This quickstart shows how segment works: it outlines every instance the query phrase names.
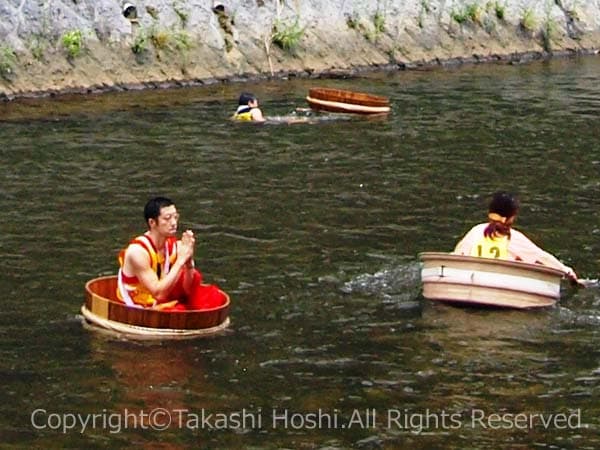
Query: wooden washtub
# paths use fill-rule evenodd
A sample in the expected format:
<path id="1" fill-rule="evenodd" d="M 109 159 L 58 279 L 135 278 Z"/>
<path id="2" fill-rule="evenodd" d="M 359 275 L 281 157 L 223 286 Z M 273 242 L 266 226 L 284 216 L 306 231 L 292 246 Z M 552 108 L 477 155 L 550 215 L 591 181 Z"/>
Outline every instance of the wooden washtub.
<path id="1" fill-rule="evenodd" d="M 338 113 L 365 114 L 386 114 L 390 112 L 390 106 L 389 99 L 385 97 L 360 92 L 356 92 L 329 88 L 311 88 L 306 99 L 312 109 L 319 111 L 324 111 Z"/>
<path id="2" fill-rule="evenodd" d="M 113 275 L 92 279 L 85 284 L 85 302 L 80 310 L 87 322 L 102 328 L 134 337 L 147 338 L 187 338 L 211 335 L 223 330 L 229 326 L 229 316 L 230 299 L 226 292 L 220 291 L 224 299 L 224 304 L 215 308 L 203 310 L 177 311 L 161 311 L 145 308 L 131 307 L 118 300 L 116 296 L 117 277 Z"/>
<path id="3" fill-rule="evenodd" d="M 421 277 L 424 297 L 429 300 L 525 309 L 552 306 L 559 300 L 561 283 L 563 272 L 546 266 L 529 264 L 520 262 L 458 255 L 448 253 L 424 252 L 419 255 L 422 262 Z"/>

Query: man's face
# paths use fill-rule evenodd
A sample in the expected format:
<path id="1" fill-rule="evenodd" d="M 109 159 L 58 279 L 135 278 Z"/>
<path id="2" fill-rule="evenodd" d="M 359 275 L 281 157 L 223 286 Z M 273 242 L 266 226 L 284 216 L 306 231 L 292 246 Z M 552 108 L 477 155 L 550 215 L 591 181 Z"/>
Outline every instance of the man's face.
<path id="1" fill-rule="evenodd" d="M 171 236 L 175 235 L 177 231 L 179 216 L 179 214 L 176 209 L 175 205 L 172 205 L 161 208 L 160 213 L 156 221 L 156 227 L 161 234 Z"/>

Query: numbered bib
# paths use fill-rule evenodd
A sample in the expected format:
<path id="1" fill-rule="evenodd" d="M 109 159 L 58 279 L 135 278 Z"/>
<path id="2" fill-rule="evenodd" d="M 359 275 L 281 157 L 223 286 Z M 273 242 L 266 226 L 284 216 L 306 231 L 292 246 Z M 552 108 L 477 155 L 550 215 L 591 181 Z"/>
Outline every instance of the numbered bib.
<path id="1" fill-rule="evenodd" d="M 504 236 L 505 237 L 495 238 L 495 239 L 484 237 L 474 246 L 471 252 L 471 256 L 482 257 L 487 258 L 508 259 L 508 246 L 509 242 L 508 237 Z"/>

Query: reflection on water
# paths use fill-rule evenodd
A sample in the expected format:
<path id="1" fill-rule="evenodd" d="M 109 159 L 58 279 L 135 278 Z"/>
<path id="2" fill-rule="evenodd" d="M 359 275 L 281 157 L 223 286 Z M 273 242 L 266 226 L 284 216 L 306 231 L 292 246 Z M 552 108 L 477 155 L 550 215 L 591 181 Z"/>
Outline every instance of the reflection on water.
<path id="1" fill-rule="evenodd" d="M 598 278 L 600 161 L 596 151 L 600 61 L 595 58 L 518 66 L 484 66 L 442 71 L 371 74 L 355 80 L 320 80 L 319 84 L 389 95 L 394 109 L 388 117 L 374 120 L 303 113 L 305 95 L 315 80 L 299 80 L 246 86 L 260 97 L 265 113 L 276 121 L 295 116 L 309 123 L 246 126 L 229 121 L 239 93 L 239 85 L 28 101 L 0 105 L 2 180 L 2 284 L 6 300 L 0 320 L 0 368 L 5 386 L 0 431 L 6 445 L 36 447 L 235 448 L 597 448 L 600 411 L 595 401 L 600 381 L 600 363 L 597 350 L 600 295 L 598 285 L 583 290 L 565 286 L 559 307 L 529 312 L 451 307 L 426 301 L 420 296 L 418 252 L 450 250 L 471 225 L 482 220 L 486 195 L 500 187 L 520 193 L 522 208 L 517 226 L 588 279 Z M 116 271 L 116 255 L 121 246 L 144 228 L 141 208 L 149 195 L 164 194 L 176 200 L 183 224 L 198 233 L 197 263 L 208 281 L 221 285 L 232 296 L 231 332 L 219 337 L 181 342 L 135 343 L 85 329 L 78 318 L 85 280 Z M 156 409 L 227 414 L 244 410 L 263 417 L 261 425 L 218 430 L 170 423 L 164 431 L 98 428 L 61 433 L 39 420 L 32 426 L 31 412 L 41 408 L 49 413 L 120 414 L 126 409 L 139 414 Z M 582 427 L 575 429 L 545 428 L 538 422 L 530 429 L 485 427 L 471 420 L 475 413 L 571 414 L 580 410 Z M 305 415 L 319 410 L 338 422 L 317 427 L 291 421 L 273 424 L 272 412 Z M 356 412 L 377 411 L 375 423 L 345 427 Z M 444 414 L 457 420 L 444 427 Z"/>

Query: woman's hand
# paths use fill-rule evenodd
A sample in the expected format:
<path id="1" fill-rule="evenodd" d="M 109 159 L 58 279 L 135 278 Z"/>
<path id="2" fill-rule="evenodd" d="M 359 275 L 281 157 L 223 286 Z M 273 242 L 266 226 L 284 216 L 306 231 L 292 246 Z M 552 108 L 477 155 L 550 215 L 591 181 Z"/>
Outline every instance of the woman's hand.
<path id="1" fill-rule="evenodd" d="M 577 275 L 572 268 L 568 267 L 567 266 L 568 271 L 564 274 L 569 280 L 571 283 L 579 286 L 583 287 L 587 286 L 582 282 L 580 281 Z"/>

